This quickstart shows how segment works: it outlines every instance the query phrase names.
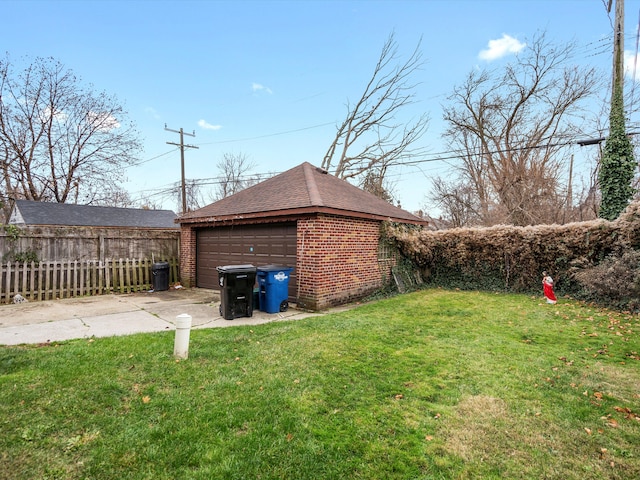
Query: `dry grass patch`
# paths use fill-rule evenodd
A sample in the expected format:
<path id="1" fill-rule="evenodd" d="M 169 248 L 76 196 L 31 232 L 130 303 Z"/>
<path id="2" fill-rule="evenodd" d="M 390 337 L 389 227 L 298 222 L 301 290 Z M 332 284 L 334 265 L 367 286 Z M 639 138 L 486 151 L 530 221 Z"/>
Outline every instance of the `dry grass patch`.
<path id="1" fill-rule="evenodd" d="M 506 403 L 500 399 L 485 395 L 468 396 L 462 400 L 455 411 L 455 417 L 444 420 L 444 425 L 442 429 L 446 437 L 446 448 L 468 462 L 481 461 L 485 458 L 496 454 L 495 450 L 497 446 L 495 443 L 496 437 L 504 437 L 500 427 L 508 416 L 508 409 Z"/>

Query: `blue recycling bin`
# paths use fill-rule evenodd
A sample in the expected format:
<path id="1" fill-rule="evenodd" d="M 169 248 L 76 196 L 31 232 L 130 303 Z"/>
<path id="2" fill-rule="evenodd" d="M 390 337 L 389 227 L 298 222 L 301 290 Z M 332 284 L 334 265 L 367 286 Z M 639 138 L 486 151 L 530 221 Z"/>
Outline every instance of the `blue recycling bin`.
<path id="1" fill-rule="evenodd" d="M 258 295 L 259 297 L 259 309 L 268 313 L 274 313 L 283 312 L 288 309 L 288 293 L 290 273 L 294 269 L 291 267 L 272 265 L 257 267 L 257 277 L 259 289 Z"/>

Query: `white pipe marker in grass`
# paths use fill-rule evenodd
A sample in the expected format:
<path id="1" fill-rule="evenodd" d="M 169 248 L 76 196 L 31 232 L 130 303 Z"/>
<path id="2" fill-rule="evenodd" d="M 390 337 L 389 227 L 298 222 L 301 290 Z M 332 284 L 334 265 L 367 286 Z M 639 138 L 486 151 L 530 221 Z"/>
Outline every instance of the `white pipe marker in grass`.
<path id="1" fill-rule="evenodd" d="M 176 317 L 176 330 L 174 348 L 174 356 L 184 359 L 188 358 L 189 340 L 192 323 L 192 317 L 187 314 L 181 314 Z"/>

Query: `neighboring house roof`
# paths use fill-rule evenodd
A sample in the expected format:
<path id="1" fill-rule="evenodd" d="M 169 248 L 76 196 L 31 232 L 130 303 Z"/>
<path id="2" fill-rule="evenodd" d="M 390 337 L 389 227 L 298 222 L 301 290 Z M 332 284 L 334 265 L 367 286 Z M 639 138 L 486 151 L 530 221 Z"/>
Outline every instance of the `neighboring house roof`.
<path id="1" fill-rule="evenodd" d="M 360 218 L 369 218 L 425 225 L 429 223 L 419 217 L 391 204 L 380 198 L 305 162 L 287 171 L 209 205 L 179 217 L 178 223 L 222 222 L 231 220 L 272 217 L 313 213 L 327 213 Z"/>
<path id="2" fill-rule="evenodd" d="M 176 214 L 171 210 L 150 210 L 140 209 L 53 203 L 24 200 L 16 200 L 10 219 L 8 223 L 23 226 L 75 226 L 108 227 L 161 228 L 180 228 L 175 224 Z"/>

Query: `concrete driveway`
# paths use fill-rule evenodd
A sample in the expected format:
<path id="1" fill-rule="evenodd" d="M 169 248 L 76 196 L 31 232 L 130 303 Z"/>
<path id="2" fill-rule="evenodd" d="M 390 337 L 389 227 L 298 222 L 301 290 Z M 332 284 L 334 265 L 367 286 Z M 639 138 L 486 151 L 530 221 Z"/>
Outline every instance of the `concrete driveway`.
<path id="1" fill-rule="evenodd" d="M 203 289 L 171 289 L 166 291 L 107 295 L 5 305 L 0 305 L 0 345 L 36 344 L 82 338 L 101 337 L 138 333 L 174 330 L 177 316 L 185 313 L 192 317 L 192 328 L 208 328 L 258 324 L 281 320 L 293 320 L 321 314 L 297 310 L 293 304 L 286 312 L 270 314 L 255 309 L 251 317 L 242 317 L 231 320 L 222 319 L 219 312 L 220 296 L 218 291 Z"/>

